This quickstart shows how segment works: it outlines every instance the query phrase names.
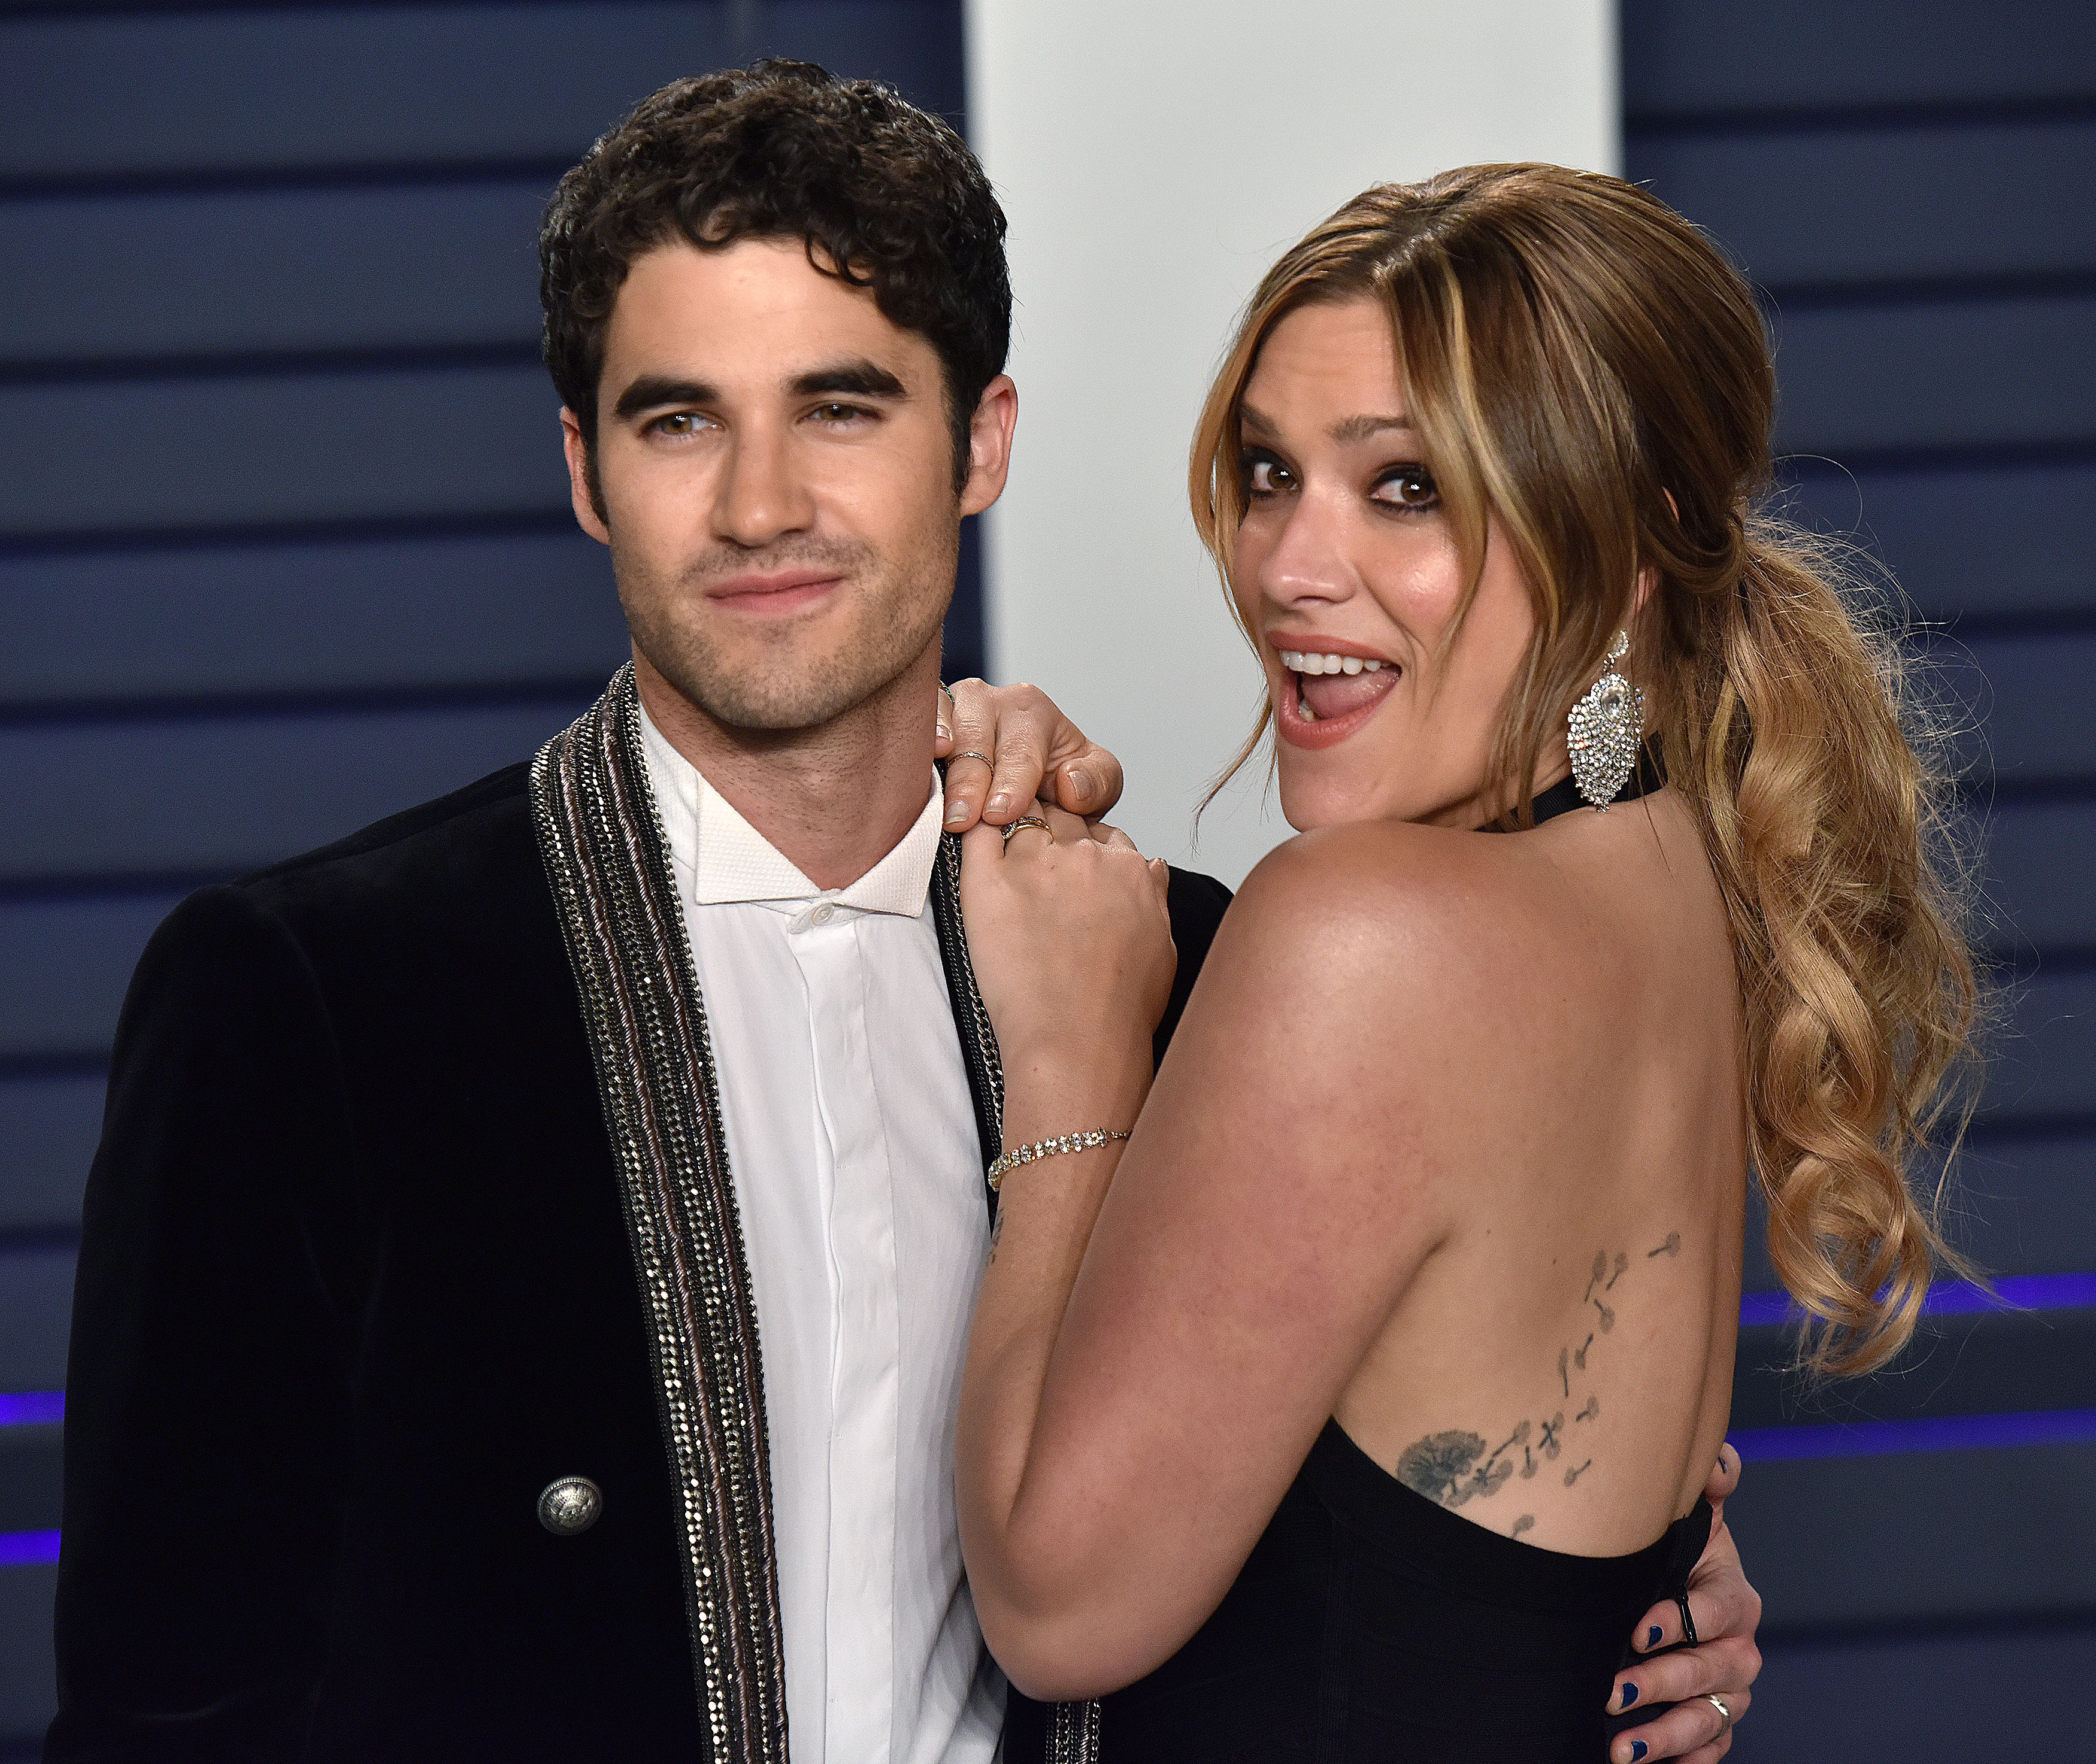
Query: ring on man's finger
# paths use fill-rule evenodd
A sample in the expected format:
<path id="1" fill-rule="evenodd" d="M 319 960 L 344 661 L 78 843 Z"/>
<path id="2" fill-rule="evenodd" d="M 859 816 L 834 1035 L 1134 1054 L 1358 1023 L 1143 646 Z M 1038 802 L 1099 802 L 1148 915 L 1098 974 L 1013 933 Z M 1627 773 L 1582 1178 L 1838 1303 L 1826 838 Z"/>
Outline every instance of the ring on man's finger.
<path id="1" fill-rule="evenodd" d="M 953 761 L 963 759 L 976 759 L 993 768 L 994 763 L 990 756 L 974 750 L 965 750 L 950 756 L 949 764 Z"/>
<path id="2" fill-rule="evenodd" d="M 1721 1727 L 1713 1739 L 1722 1738 L 1732 1725 L 1734 1718 L 1728 1706 L 1719 1696 L 1714 1693 L 1705 1693 L 1705 1699 L 1716 1709 L 1721 1718 Z"/>
<path id="3" fill-rule="evenodd" d="M 1036 828 L 1044 831 L 1050 831 L 1048 823 L 1039 817 L 1025 815 L 1000 828 L 1004 845 L 1007 845 L 1013 836 L 1022 829 Z"/>

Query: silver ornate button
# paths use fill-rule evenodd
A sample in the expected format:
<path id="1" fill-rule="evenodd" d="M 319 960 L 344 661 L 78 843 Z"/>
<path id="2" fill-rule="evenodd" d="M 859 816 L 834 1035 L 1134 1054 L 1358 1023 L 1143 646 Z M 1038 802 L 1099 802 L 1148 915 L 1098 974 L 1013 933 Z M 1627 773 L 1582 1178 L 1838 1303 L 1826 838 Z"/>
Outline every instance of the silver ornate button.
<path id="1" fill-rule="evenodd" d="M 592 1480 L 583 1476 L 558 1478 L 544 1489 L 538 1501 L 538 1516 L 545 1529 L 557 1536 L 574 1536 L 588 1530 L 601 1516 L 604 1502 L 601 1489 Z"/>

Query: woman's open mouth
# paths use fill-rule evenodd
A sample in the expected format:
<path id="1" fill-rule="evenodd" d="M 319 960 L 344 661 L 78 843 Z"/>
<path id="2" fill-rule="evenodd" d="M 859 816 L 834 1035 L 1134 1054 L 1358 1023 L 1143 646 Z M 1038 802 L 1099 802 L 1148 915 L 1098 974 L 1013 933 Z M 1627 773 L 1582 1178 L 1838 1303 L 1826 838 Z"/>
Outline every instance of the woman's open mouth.
<path id="1" fill-rule="evenodd" d="M 1298 747 L 1323 748 L 1344 740 L 1360 727 L 1395 686 L 1404 670 L 1395 662 L 1352 653 L 1282 648 L 1277 652 L 1287 678 L 1276 718 L 1280 737 Z"/>

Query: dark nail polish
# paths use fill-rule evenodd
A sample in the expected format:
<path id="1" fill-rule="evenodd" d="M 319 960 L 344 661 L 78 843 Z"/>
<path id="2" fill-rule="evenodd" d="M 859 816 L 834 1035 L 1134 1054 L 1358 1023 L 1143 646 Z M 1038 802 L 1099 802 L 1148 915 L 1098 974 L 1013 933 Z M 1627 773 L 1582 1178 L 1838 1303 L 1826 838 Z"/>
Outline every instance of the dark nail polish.
<path id="1" fill-rule="evenodd" d="M 1632 1744 L 1631 1759 L 1633 1764 L 1637 1764 L 1637 1761 L 1642 1760 L 1648 1755 L 1648 1749 L 1646 1744 L 1640 1740 L 1633 1740 Z"/>
<path id="2" fill-rule="evenodd" d="M 1640 1693 L 1638 1687 L 1633 1683 L 1627 1681 L 1622 1685 L 1621 1696 L 1621 1707 L 1627 1709 L 1637 1701 Z"/>
<path id="3" fill-rule="evenodd" d="M 1662 1629 L 1656 1625 L 1649 1627 L 1647 1633 L 1646 1644 L 1648 1648 L 1656 1647 L 1661 1640 L 1662 1635 Z"/>

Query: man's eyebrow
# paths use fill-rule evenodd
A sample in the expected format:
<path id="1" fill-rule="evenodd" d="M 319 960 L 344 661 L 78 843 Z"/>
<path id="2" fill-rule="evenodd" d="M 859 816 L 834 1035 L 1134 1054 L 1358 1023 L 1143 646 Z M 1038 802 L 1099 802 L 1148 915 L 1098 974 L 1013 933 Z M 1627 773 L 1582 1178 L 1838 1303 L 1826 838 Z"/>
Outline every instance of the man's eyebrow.
<path id="1" fill-rule="evenodd" d="M 672 404 L 707 404 L 718 401 L 718 389 L 708 382 L 658 374 L 644 374 L 630 383 L 620 395 L 614 408 L 614 417 L 622 420 L 647 410 Z"/>
<path id="2" fill-rule="evenodd" d="M 895 375 L 869 360 L 861 359 L 833 364 L 800 374 L 788 384 L 790 395 L 799 397 L 837 395 L 901 399 L 907 396 L 906 388 Z"/>

